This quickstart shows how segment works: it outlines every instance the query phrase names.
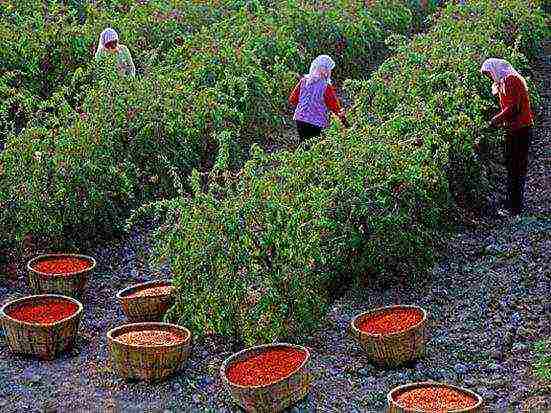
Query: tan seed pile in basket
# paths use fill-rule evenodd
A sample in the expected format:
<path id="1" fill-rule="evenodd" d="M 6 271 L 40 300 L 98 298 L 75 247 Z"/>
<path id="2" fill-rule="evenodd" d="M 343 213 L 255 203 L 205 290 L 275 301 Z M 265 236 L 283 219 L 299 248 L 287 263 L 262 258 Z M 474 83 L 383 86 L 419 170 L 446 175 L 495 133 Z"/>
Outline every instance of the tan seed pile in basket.
<path id="1" fill-rule="evenodd" d="M 152 287 L 141 290 L 129 295 L 129 297 L 154 297 L 166 295 L 170 295 L 173 291 L 173 287 L 171 286 L 158 286 L 156 287 Z"/>
<path id="2" fill-rule="evenodd" d="M 167 345 L 182 344 L 186 338 L 179 334 L 170 331 L 156 330 L 143 330 L 141 331 L 134 331 L 123 334 L 117 337 L 117 340 L 126 344 L 146 346 Z"/>

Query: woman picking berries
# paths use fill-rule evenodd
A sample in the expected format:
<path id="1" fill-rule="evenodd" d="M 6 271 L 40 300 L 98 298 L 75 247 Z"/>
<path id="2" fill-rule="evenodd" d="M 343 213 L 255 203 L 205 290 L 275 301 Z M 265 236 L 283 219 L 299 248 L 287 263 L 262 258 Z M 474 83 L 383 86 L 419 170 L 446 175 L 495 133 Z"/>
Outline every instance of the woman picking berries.
<path id="1" fill-rule="evenodd" d="M 334 88 L 331 84 L 331 72 L 335 65 L 334 61 L 327 55 L 320 55 L 311 64 L 309 73 L 301 79 L 292 92 L 289 98 L 289 102 L 296 107 L 294 117 L 301 140 L 320 135 L 322 130 L 328 127 L 329 121 L 329 112 L 332 112 L 339 117 L 346 128 L 347 122 Z"/>
<path id="2" fill-rule="evenodd" d="M 508 196 L 507 203 L 513 215 L 521 214 L 524 204 L 524 190 L 527 172 L 529 147 L 533 122 L 533 115 L 531 110 L 527 84 L 525 80 L 506 60 L 492 58 L 485 61 L 480 72 L 493 81 L 492 93 L 499 97 L 501 111 L 491 119 L 490 125 L 494 127 L 504 126 L 507 132 L 505 142 L 505 157 L 508 173 Z"/>
<path id="3" fill-rule="evenodd" d="M 120 73 L 127 76 L 135 76 L 135 67 L 130 52 L 126 46 L 118 43 L 118 35 L 116 31 L 110 28 L 106 28 L 101 34 L 99 40 L 98 48 L 94 57 L 98 59 L 102 56 L 109 53 L 117 55 L 118 68 Z"/>

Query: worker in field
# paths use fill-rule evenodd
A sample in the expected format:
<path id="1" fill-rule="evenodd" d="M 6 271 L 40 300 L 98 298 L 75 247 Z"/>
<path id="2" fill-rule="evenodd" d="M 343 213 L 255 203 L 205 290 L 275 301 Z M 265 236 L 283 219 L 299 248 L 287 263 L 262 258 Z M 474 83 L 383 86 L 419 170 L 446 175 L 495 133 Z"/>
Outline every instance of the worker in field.
<path id="1" fill-rule="evenodd" d="M 95 56 L 98 60 L 102 55 L 110 53 L 117 55 L 119 73 L 128 76 L 135 76 L 135 67 L 130 52 L 126 46 L 119 44 L 119 40 L 117 32 L 111 28 L 107 28 L 101 33 L 97 50 Z"/>
<path id="2" fill-rule="evenodd" d="M 320 135 L 322 130 L 328 127 L 330 111 L 341 119 L 346 128 L 348 125 L 344 113 L 336 93 L 335 89 L 331 84 L 331 73 L 335 65 L 334 61 L 327 55 L 320 55 L 311 63 L 309 74 L 305 75 L 298 83 L 292 92 L 289 98 L 289 102 L 296 107 L 294 115 L 299 136 L 301 140 Z"/>
<path id="3" fill-rule="evenodd" d="M 499 113 L 492 118 L 490 124 L 494 127 L 502 126 L 506 128 L 505 151 L 505 157 L 508 173 L 508 197 L 505 203 L 513 215 L 517 215 L 522 212 L 524 204 L 524 190 L 526 179 L 528 163 L 528 155 L 533 123 L 533 115 L 531 110 L 528 89 L 526 81 L 506 60 L 492 58 L 485 61 L 481 68 L 481 72 L 493 81 L 492 93 L 498 97 L 501 109 Z"/>

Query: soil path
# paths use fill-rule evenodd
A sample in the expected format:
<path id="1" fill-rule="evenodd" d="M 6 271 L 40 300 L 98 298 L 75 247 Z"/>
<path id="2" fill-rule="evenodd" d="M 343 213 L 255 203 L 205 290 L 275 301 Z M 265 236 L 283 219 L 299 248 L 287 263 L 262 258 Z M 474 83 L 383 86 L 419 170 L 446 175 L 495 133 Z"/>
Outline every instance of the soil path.
<path id="1" fill-rule="evenodd" d="M 350 292 L 336 302 L 317 334 L 296 340 L 312 349 L 315 381 L 310 396 L 291 411 L 384 411 L 387 392 L 393 387 L 407 382 L 433 379 L 465 386 L 481 394 L 486 401 L 489 411 L 520 410 L 524 408 L 551 410 L 551 383 L 536 380 L 531 369 L 534 357 L 533 343 L 551 335 L 551 264 L 549 256 L 551 249 L 551 56 L 548 52 L 541 56 L 534 68 L 544 100 L 535 134 L 527 190 L 528 211 L 522 217 L 497 221 L 486 219 L 476 228 L 464 229 L 450 239 L 446 256 L 425 278 L 407 285 L 374 279 L 360 292 Z M 118 290 L 132 283 L 148 280 L 157 276 L 146 265 L 147 240 L 142 233 L 133 233 L 125 241 L 102 246 L 92 253 L 100 264 L 84 298 L 85 314 L 76 349 L 56 361 L 43 362 L 12 356 L 0 335 L 0 411 L 58 411 L 236 411 L 222 385 L 218 372 L 221 361 L 233 351 L 229 343 L 209 339 L 196 341 L 190 359 L 182 372 L 165 383 L 148 386 L 140 383 L 125 383 L 112 373 L 109 366 L 105 335 L 109 329 L 124 322 L 124 317 L 114 297 Z M 371 366 L 359 348 L 345 331 L 353 316 L 372 307 L 406 302 L 419 305 L 428 310 L 430 339 L 426 358 L 407 368 L 384 370 Z M 29 293 L 23 280 L 0 286 L 0 303 Z"/>

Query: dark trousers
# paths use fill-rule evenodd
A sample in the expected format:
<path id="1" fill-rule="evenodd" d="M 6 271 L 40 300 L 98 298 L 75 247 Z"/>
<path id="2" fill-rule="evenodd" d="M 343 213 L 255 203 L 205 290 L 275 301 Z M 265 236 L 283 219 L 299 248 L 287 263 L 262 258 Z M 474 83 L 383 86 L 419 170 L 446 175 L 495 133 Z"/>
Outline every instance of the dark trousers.
<path id="1" fill-rule="evenodd" d="M 317 136 L 320 136 L 321 134 L 322 129 L 314 125 L 304 122 L 298 120 L 296 121 L 297 129 L 298 133 L 301 140 L 305 140 L 305 139 Z"/>
<path id="2" fill-rule="evenodd" d="M 521 213 L 524 206 L 524 191 L 526 179 L 528 163 L 528 156 L 531 137 L 531 127 L 526 127 L 515 131 L 507 133 L 505 143 L 505 158 L 508 174 L 508 196 L 507 203 L 513 214 L 517 214 Z"/>

